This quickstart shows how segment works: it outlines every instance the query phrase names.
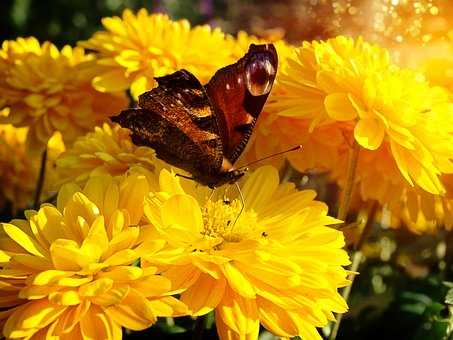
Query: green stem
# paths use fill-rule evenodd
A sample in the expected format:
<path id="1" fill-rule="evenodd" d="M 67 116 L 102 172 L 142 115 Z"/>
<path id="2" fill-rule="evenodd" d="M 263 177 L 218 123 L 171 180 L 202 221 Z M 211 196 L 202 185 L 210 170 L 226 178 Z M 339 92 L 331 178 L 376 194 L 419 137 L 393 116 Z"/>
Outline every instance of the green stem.
<path id="1" fill-rule="evenodd" d="M 354 139 L 354 143 L 351 149 L 350 149 L 348 162 L 347 169 L 346 181 L 339 207 L 338 211 L 337 218 L 345 222 L 348 212 L 353 193 L 354 183 L 359 153 L 360 147 Z"/>
<path id="2" fill-rule="evenodd" d="M 362 248 L 372 228 L 378 206 L 377 202 L 373 201 L 369 209 L 367 218 L 359 239 L 354 248 L 352 256 L 352 261 L 351 265 L 349 269 L 352 273 L 347 278 L 352 282 L 342 290 L 342 295 L 343 299 L 348 303 L 349 298 L 356 275 L 355 272 L 357 272 L 360 264 L 363 258 Z M 342 319 L 344 314 L 338 314 L 335 323 L 329 336 L 329 340 L 335 340 L 339 330 Z"/>
<path id="3" fill-rule="evenodd" d="M 39 209 L 41 196 L 44 184 L 45 174 L 46 165 L 47 159 L 47 147 L 43 152 L 42 154 L 40 168 L 39 176 L 38 178 L 37 185 L 34 198 L 34 202 L 33 206 L 35 210 Z"/>

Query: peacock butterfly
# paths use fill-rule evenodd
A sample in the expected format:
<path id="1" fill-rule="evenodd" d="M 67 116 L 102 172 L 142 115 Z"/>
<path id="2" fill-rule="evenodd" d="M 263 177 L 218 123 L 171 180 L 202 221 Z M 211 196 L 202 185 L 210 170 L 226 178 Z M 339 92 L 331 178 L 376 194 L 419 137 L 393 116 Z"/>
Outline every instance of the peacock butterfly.
<path id="1" fill-rule="evenodd" d="M 246 55 L 234 64 L 219 69 L 204 87 L 193 74 L 183 69 L 169 75 L 157 78 L 158 87 L 139 96 L 138 107 L 124 110 L 111 120 L 132 131 L 131 137 L 134 144 L 148 146 L 154 149 L 158 157 L 170 164 L 190 172 L 195 180 L 212 188 L 228 183 L 233 183 L 245 174 L 246 169 L 236 169 L 232 166 L 244 149 L 252 133 L 256 121 L 269 95 L 277 72 L 278 60 L 275 48 L 272 44 L 260 45 L 251 44 Z"/>

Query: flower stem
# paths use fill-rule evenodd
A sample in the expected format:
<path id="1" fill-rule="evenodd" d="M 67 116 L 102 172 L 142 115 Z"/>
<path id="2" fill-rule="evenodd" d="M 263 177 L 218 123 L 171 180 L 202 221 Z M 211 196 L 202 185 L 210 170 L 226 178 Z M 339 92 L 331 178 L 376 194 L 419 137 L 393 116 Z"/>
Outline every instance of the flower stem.
<path id="1" fill-rule="evenodd" d="M 357 271 L 361 262 L 363 258 L 363 254 L 361 250 L 372 228 L 378 206 L 377 202 L 373 201 L 369 209 L 367 218 L 359 239 L 355 245 L 352 257 L 352 261 L 351 265 L 349 269 L 352 273 L 349 274 L 348 279 L 352 282 L 342 290 L 342 295 L 343 298 L 347 303 L 349 298 L 352 288 Z M 344 314 L 338 314 L 336 321 L 329 336 L 329 340 L 335 340 L 339 330 L 342 319 Z"/>
<path id="2" fill-rule="evenodd" d="M 200 340 L 203 338 L 203 334 L 206 326 L 207 320 L 207 314 L 200 316 L 196 318 L 192 340 Z"/>
<path id="3" fill-rule="evenodd" d="M 45 174 L 46 165 L 47 159 L 47 147 L 43 152 L 41 158 L 40 170 L 35 193 L 34 200 L 34 204 L 33 206 L 35 210 L 39 209 L 41 196 L 44 184 Z"/>
<path id="4" fill-rule="evenodd" d="M 357 166 L 360 147 L 358 143 L 354 139 L 353 145 L 349 152 L 349 155 L 347 168 L 346 181 L 344 189 L 342 195 L 338 211 L 337 218 L 343 221 L 345 221 L 348 213 L 351 200 L 353 192 L 355 176 Z"/>
<path id="5" fill-rule="evenodd" d="M 353 192 L 356 171 L 360 147 L 354 138 L 353 144 L 349 152 L 348 163 L 347 167 L 346 180 L 337 214 L 338 219 L 346 223 L 346 220 Z M 343 314 L 338 314 L 336 322 L 333 326 L 332 330 L 329 336 L 329 340 L 335 340 L 339 329 Z M 350 270 L 356 272 L 361 261 L 362 255 L 360 251 L 353 254 L 353 259 Z M 350 285 L 344 288 L 342 295 L 346 302 L 347 302 L 351 289 L 352 281 Z M 353 276 L 349 275 L 349 279 L 353 280 Z"/>

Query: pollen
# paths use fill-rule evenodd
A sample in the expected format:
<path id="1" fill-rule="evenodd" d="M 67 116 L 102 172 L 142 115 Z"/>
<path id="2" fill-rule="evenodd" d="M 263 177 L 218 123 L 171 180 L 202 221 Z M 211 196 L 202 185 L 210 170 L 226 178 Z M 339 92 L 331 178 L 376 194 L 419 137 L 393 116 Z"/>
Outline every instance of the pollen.
<path id="1" fill-rule="evenodd" d="M 231 202 L 227 200 L 207 201 L 202 211 L 203 223 L 204 226 L 202 234 L 210 238 L 221 238 L 225 242 L 239 242 L 248 234 L 255 231 L 257 218 L 256 213 L 252 210 L 242 209 L 242 202 L 236 199 Z"/>

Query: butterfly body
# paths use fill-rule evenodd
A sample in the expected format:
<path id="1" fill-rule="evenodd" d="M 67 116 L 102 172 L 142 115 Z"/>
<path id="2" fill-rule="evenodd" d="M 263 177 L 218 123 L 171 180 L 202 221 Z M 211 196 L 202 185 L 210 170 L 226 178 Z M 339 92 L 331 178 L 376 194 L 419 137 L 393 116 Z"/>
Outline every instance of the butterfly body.
<path id="1" fill-rule="evenodd" d="M 154 148 L 157 156 L 170 164 L 185 170 L 192 174 L 195 180 L 210 187 L 217 187 L 227 183 L 233 183 L 245 174 L 245 169 L 236 169 L 232 166 L 244 149 L 272 86 L 277 68 L 277 55 L 273 45 L 251 45 L 247 54 L 236 63 L 218 70 L 205 87 L 189 72 L 184 69 L 157 79 L 158 87 L 139 96 L 138 107 L 125 110 L 111 119 L 130 129 L 133 143 L 137 145 L 144 145 Z"/>

